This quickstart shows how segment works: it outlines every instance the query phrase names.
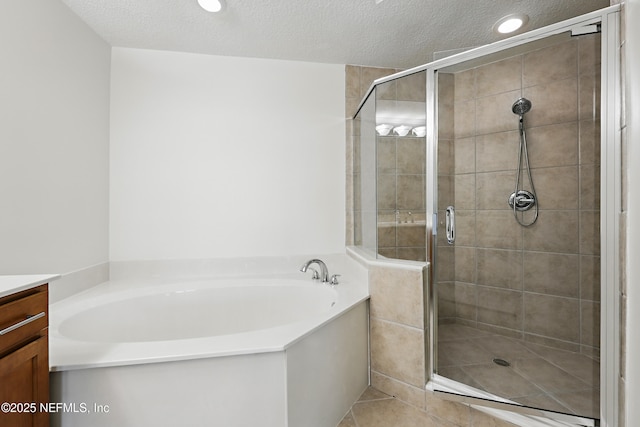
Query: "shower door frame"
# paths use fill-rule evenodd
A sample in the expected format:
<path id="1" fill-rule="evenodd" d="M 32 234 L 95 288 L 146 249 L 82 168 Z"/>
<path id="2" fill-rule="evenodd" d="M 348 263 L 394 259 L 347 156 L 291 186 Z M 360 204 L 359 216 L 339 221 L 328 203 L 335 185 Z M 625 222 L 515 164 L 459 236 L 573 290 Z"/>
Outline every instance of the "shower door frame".
<path id="1" fill-rule="evenodd" d="M 621 144 L 620 127 L 621 105 L 620 68 L 620 6 L 613 6 L 449 57 L 394 75 L 395 78 L 426 70 L 426 126 L 428 131 L 426 137 L 427 164 L 426 189 L 426 212 L 427 260 L 430 264 L 429 277 L 425 281 L 425 318 L 430 326 L 425 338 L 425 347 L 430 356 L 425 366 L 426 388 L 445 399 L 465 402 L 485 411 L 516 423 L 526 421 L 528 425 L 565 426 L 577 423 L 614 427 L 618 425 L 619 327 L 619 215 L 621 203 Z M 540 409 L 528 408 L 496 401 L 486 396 L 470 396 L 464 385 L 436 374 L 437 359 L 437 298 L 435 286 L 435 271 L 437 216 L 437 166 L 438 130 L 437 79 L 439 70 L 573 30 L 578 30 L 590 25 L 600 25 L 601 33 L 601 180 L 600 234 L 601 250 L 601 361 L 600 424 L 584 417 L 566 415 Z M 543 424 L 536 416 L 547 417 Z"/>

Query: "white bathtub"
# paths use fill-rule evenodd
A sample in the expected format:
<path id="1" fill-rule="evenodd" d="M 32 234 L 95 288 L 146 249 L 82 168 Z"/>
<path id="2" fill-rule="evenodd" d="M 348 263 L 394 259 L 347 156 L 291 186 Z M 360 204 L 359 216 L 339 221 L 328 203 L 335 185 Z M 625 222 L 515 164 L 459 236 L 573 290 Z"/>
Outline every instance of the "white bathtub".
<path id="1" fill-rule="evenodd" d="M 335 288 L 308 280 L 260 278 L 176 280 L 172 279 L 121 280 L 108 282 L 51 305 L 50 317 L 51 401 L 68 405 L 52 416 L 52 426 L 202 426 L 207 425 L 285 427 L 334 427 L 368 384 L 367 330 L 368 324 L 366 283 L 355 283 L 348 278 Z"/>

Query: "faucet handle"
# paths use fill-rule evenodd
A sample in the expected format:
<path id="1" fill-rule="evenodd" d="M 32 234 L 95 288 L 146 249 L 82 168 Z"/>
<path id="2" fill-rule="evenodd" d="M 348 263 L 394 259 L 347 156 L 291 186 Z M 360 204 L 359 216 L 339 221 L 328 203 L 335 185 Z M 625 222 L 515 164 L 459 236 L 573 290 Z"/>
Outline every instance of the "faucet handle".
<path id="1" fill-rule="evenodd" d="M 311 275 L 312 280 L 319 280 L 320 278 L 319 272 L 315 269 L 310 267 L 308 269 L 312 271 L 312 277 Z"/>
<path id="2" fill-rule="evenodd" d="M 332 285 L 336 285 L 339 284 L 338 277 L 342 275 L 338 274 L 335 274 L 333 275 L 332 275 L 329 283 Z"/>

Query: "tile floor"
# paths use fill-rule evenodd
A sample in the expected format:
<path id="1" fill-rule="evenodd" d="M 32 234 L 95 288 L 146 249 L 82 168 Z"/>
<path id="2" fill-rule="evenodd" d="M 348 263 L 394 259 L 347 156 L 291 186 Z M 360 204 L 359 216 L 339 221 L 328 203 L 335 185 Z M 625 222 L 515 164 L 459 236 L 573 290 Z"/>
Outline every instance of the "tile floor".
<path id="1" fill-rule="evenodd" d="M 497 420 L 479 411 L 471 409 L 464 405 L 445 402 L 444 410 L 435 411 L 444 419 L 419 409 L 373 388 L 369 387 L 340 422 L 337 427 L 463 427 L 515 427 L 513 424 Z"/>
<path id="2" fill-rule="evenodd" d="M 439 350 L 438 354 L 439 374 L 475 387 L 529 406 L 594 418 L 599 418 L 599 362 L 585 355 L 551 348 L 517 340 L 456 324 L 446 324 L 439 327 Z M 494 358 L 504 359 L 510 363 L 509 367 L 500 366 L 492 362 Z"/>
<path id="3" fill-rule="evenodd" d="M 439 327 L 439 373 L 444 376 L 510 399 L 523 404 L 545 409 L 595 418 L 599 417 L 599 362 L 584 355 L 524 342 L 461 325 L 450 324 Z M 451 427 L 460 425 L 439 418 L 373 388 L 369 387 L 352 407 L 337 427 Z M 489 426 L 506 425 L 477 411 L 472 411 L 468 426 Z M 500 358 L 509 362 L 511 366 L 505 367 L 493 363 L 493 358 Z"/>
<path id="4" fill-rule="evenodd" d="M 391 396 L 385 394 L 371 387 L 369 387 L 352 407 L 337 427 L 394 427 L 398 426 L 407 427 L 447 427 L 450 425 L 441 423 L 435 418 L 422 411 Z"/>

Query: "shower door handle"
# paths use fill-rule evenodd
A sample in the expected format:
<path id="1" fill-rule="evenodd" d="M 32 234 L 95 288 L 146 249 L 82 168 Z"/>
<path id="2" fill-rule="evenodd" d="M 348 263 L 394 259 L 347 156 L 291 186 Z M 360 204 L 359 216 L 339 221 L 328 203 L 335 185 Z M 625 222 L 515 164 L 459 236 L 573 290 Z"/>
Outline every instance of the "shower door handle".
<path id="1" fill-rule="evenodd" d="M 455 240 L 455 210 L 453 206 L 447 206 L 445 214 L 445 226 L 447 241 L 449 244 L 453 244 Z"/>

